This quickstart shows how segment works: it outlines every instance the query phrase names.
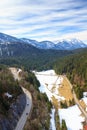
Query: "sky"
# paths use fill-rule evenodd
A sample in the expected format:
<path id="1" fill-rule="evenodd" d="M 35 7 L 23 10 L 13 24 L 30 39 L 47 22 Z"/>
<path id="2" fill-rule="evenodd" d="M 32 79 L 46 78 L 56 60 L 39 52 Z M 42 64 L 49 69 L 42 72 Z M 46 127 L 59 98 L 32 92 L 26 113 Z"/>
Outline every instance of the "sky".
<path id="1" fill-rule="evenodd" d="M 32 39 L 40 41 L 46 40 L 55 41 L 63 39 L 67 39 L 76 38 L 81 40 L 85 42 L 87 42 L 87 0 L 1 0 L 0 3 L 0 32 L 20 38 L 25 38 Z"/>

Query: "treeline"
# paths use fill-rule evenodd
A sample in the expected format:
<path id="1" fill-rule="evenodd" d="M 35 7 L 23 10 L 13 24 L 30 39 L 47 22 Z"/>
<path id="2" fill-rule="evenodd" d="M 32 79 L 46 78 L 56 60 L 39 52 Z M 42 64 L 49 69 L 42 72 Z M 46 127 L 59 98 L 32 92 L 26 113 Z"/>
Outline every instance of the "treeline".
<path id="1" fill-rule="evenodd" d="M 64 58 L 57 61 L 56 62 L 54 68 L 56 72 L 56 73 L 61 74 L 66 74 L 70 80 L 73 85 L 79 99 L 80 97 L 81 99 L 83 91 L 87 91 L 87 48 L 84 49 L 78 53 L 71 56 L 68 56 Z"/>

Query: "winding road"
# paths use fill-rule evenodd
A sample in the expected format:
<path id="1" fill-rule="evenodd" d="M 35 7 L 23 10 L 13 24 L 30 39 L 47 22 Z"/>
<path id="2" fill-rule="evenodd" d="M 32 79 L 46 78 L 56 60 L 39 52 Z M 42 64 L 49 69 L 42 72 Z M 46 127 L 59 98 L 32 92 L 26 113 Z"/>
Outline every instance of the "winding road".
<path id="1" fill-rule="evenodd" d="M 26 96 L 26 105 L 24 110 L 19 120 L 15 129 L 16 130 L 23 130 L 25 124 L 27 119 L 28 118 L 30 113 L 31 113 L 32 105 L 32 97 L 30 92 L 26 89 L 22 87 L 21 87 L 24 92 Z M 19 73 L 23 70 L 19 69 L 17 71 L 17 68 L 14 68 L 13 67 L 9 68 L 9 69 L 13 75 L 15 80 L 18 79 L 16 80 L 21 80 L 21 76 L 20 78 Z"/>
<path id="2" fill-rule="evenodd" d="M 24 92 L 26 95 L 26 104 L 25 109 L 19 120 L 15 129 L 16 130 L 23 130 L 23 128 L 26 122 L 27 118 L 29 115 L 31 111 L 32 105 L 32 98 L 30 93 L 27 89 L 23 88 L 22 88 Z"/>

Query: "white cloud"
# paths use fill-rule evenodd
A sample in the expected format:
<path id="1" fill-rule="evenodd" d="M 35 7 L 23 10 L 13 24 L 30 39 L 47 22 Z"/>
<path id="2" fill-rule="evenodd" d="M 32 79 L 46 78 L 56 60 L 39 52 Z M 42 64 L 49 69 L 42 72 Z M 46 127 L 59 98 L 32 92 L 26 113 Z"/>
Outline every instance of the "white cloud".
<path id="1" fill-rule="evenodd" d="M 52 34 L 49 36 L 42 37 L 40 38 L 38 33 L 38 37 L 33 36 L 35 37 L 32 38 L 36 37 L 34 38 L 39 41 L 42 41 L 47 39 L 53 41 L 64 39 L 69 39 L 76 38 L 81 40 L 85 42 L 86 44 L 87 40 L 87 31 L 81 31 L 83 32 L 69 33 L 64 35 L 60 35 L 60 33 L 55 33 L 53 36 Z M 33 37 L 29 35 L 28 35 L 28 37 Z M 54 32 L 53 31 L 53 33 L 54 33 Z"/>
<path id="2" fill-rule="evenodd" d="M 80 31 L 82 32 L 78 32 L 67 34 L 63 35 L 60 39 L 75 38 L 80 39 L 80 40 L 85 41 L 87 40 L 87 31 Z"/>
<path id="3" fill-rule="evenodd" d="M 4 0 L 0 2 L 0 30 L 1 32 L 16 36 L 18 36 L 22 37 L 24 33 L 25 38 L 26 37 L 30 36 L 31 38 L 35 36 L 36 39 L 39 39 L 40 37 L 45 40 L 47 39 L 52 40 L 65 37 L 65 38 L 70 37 L 76 37 L 81 39 L 82 40 L 87 40 L 86 35 L 87 22 L 86 21 L 87 15 L 87 11 L 85 3 L 78 0 L 77 1 L 73 0 L 56 0 L 52 1 L 44 0 L 38 0 L 34 1 L 30 0 L 17 0 L 19 1 L 13 0 Z M 82 7 L 80 10 L 79 7 Z"/>

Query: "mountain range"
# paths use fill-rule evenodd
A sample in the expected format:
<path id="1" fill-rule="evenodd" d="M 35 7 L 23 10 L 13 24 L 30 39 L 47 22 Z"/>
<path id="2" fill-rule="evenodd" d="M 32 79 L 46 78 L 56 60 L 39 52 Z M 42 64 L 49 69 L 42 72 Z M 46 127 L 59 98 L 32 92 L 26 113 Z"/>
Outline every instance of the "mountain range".
<path id="1" fill-rule="evenodd" d="M 48 49 L 63 50 L 72 50 L 80 48 L 84 48 L 87 47 L 87 45 L 80 40 L 75 39 L 63 40 L 54 42 L 48 41 L 43 41 L 39 42 L 35 40 L 28 39 L 24 38 L 20 39 L 27 43 L 36 47 L 40 49 Z"/>
<path id="2" fill-rule="evenodd" d="M 30 69 L 33 69 L 34 70 L 38 68 L 39 69 L 45 69 L 52 68 L 52 66 L 56 59 L 60 58 L 61 57 L 66 56 L 73 53 L 72 51 L 64 50 L 47 49 L 41 49 L 24 41 L 21 39 L 16 38 L 2 33 L 0 33 L 0 64 L 12 65 L 13 66 L 15 65 L 20 66 L 24 66 Z M 34 43 L 33 40 L 31 40 L 33 44 Z"/>
<path id="3" fill-rule="evenodd" d="M 64 40 L 64 39 L 60 41 L 53 42 L 49 41 L 43 41 L 39 42 L 35 40 L 24 38 L 17 38 L 6 34 L 0 33 L 0 51 L 1 49 L 1 45 L 5 45 L 18 43 L 22 43 L 23 44 L 24 43 L 25 45 L 25 43 L 29 45 L 31 45 L 37 48 L 42 49 L 47 49 L 62 50 L 72 50 L 80 48 L 84 48 L 87 47 L 87 44 L 86 44 L 80 40 L 76 39 L 72 39 Z"/>

